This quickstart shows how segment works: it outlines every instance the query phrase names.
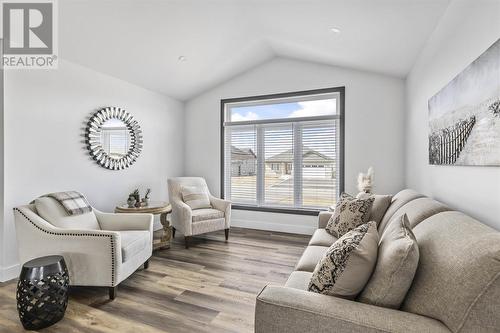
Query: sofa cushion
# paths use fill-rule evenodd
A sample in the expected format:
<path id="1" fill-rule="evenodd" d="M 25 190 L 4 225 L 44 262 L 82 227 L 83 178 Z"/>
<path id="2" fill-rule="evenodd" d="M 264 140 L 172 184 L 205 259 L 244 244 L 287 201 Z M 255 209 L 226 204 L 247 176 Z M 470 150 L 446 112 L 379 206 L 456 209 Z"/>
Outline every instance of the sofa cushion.
<path id="1" fill-rule="evenodd" d="M 378 244 L 379 238 L 375 221 L 372 221 L 355 228 L 347 233 L 334 243 L 319 262 L 313 272 L 308 288 L 309 291 L 352 299 L 356 297 L 363 288 L 371 275 L 377 259 Z"/>
<path id="2" fill-rule="evenodd" d="M 224 218 L 224 212 L 215 209 L 209 208 L 204 208 L 200 209 L 196 209 L 192 210 L 192 221 L 195 222 L 214 219 Z"/>
<path id="3" fill-rule="evenodd" d="M 292 272 L 287 281 L 285 284 L 285 287 L 293 288 L 303 290 L 307 290 L 310 281 L 312 276 L 312 272 L 299 271 L 296 271 Z"/>
<path id="4" fill-rule="evenodd" d="M 317 229 L 314 233 L 309 242 L 309 245 L 330 247 L 338 238 L 335 237 L 330 234 L 324 229 Z"/>
<path id="5" fill-rule="evenodd" d="M 413 200 L 420 198 L 425 196 L 411 189 L 406 189 L 399 192 L 395 195 L 392 198 L 391 204 L 387 210 L 378 226 L 379 234 L 382 234 L 387 224 L 391 219 L 396 211 L 404 205 Z"/>
<path id="6" fill-rule="evenodd" d="M 69 215 L 62 205 L 56 200 L 50 197 L 41 197 L 36 199 L 35 200 L 35 205 L 38 215 L 51 224 L 56 227 L 66 229 L 95 230 L 101 229 L 98 222 L 95 214 L 93 211 L 77 215 Z"/>
<path id="7" fill-rule="evenodd" d="M 331 234 L 337 238 L 342 236 L 349 231 L 364 223 L 368 222 L 370 216 L 371 208 L 373 204 L 374 198 L 370 197 L 365 199 L 357 199 L 346 193 L 342 193 L 335 207 L 335 209 L 325 229 Z"/>
<path id="8" fill-rule="evenodd" d="M 150 235 L 150 231 L 138 230 L 128 230 L 124 231 L 118 231 L 120 235 L 121 241 L 122 262 L 126 261 L 146 248 L 147 244 L 151 242 Z"/>
<path id="9" fill-rule="evenodd" d="M 299 271 L 303 271 L 312 272 L 315 268 L 317 264 L 325 254 L 329 248 L 328 246 L 308 246 L 303 253 L 296 266 L 295 270 Z"/>
<path id="10" fill-rule="evenodd" d="M 208 193 L 208 189 L 203 186 L 181 186 L 181 194 L 183 202 L 187 204 L 192 209 L 208 208 L 212 208 L 210 204 L 210 199 Z"/>
<path id="11" fill-rule="evenodd" d="M 372 276 L 363 290 L 359 297 L 359 301 L 366 303 L 389 308 L 399 309 L 412 283 L 419 259 L 419 251 L 416 239 L 411 230 L 406 213 L 396 221 L 392 222 L 387 228 L 381 238 L 379 246 L 377 262 Z"/>
<path id="12" fill-rule="evenodd" d="M 411 312 L 439 320 L 454 332 L 463 331 L 488 332 L 498 331 L 500 327 L 500 262 L 500 233 L 495 230 L 460 212 L 448 211 L 434 215 L 417 225 L 413 230 L 419 246 L 420 260 L 412 285 L 406 297 L 402 307 L 403 311 Z"/>

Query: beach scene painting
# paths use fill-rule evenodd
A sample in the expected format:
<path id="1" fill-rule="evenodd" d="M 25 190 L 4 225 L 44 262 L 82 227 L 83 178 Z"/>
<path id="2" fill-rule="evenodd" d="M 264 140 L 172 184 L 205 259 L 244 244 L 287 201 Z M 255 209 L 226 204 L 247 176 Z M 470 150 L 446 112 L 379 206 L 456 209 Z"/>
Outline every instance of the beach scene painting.
<path id="1" fill-rule="evenodd" d="M 500 166 L 500 38 L 450 82 L 428 101 L 429 119 L 429 165 Z"/>

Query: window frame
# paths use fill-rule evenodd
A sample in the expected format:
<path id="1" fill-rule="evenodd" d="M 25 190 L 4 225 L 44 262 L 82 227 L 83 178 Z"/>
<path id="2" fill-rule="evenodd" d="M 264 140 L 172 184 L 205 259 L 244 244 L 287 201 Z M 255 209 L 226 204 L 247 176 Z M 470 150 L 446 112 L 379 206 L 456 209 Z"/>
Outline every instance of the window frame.
<path id="1" fill-rule="evenodd" d="M 338 100 L 339 109 L 335 115 L 329 116 L 324 116 L 312 117 L 308 119 L 339 119 L 339 141 L 338 145 L 339 149 L 338 155 L 340 160 L 337 162 L 339 169 L 339 177 L 338 184 L 340 193 L 344 192 L 344 185 L 345 149 L 344 145 L 345 141 L 345 86 L 339 87 L 325 88 L 301 91 L 253 96 L 223 99 L 221 99 L 220 120 L 220 189 L 221 197 L 224 198 L 225 186 L 224 188 L 225 178 L 224 166 L 225 160 L 225 130 L 224 123 L 226 119 L 226 104 L 258 101 L 287 98 L 301 97 L 311 95 L 316 95 L 332 93 L 339 93 L 339 102 Z M 322 209 L 309 209 L 289 208 L 273 207 L 251 206 L 237 204 L 233 204 L 232 208 L 238 210 L 260 211 L 265 212 L 280 213 L 302 215 L 317 215 Z M 294 118 L 294 121 L 299 121 L 303 118 Z M 268 123 L 274 121 L 263 120 L 262 122 Z"/>

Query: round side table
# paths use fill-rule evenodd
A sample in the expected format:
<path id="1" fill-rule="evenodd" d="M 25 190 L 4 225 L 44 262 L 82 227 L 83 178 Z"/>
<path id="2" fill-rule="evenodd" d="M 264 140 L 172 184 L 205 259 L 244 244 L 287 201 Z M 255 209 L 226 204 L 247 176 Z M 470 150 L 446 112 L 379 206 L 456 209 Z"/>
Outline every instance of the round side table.
<path id="1" fill-rule="evenodd" d="M 167 216 L 172 210 L 171 206 L 168 202 L 158 201 L 152 201 L 146 206 L 137 207 L 129 208 L 127 204 L 120 205 L 115 207 L 115 213 L 147 213 L 155 215 L 160 215 L 160 221 L 163 227 L 158 234 L 156 231 L 153 240 L 153 249 L 168 249 L 170 246 L 170 241 L 172 233 L 172 229 L 168 220 Z"/>
<path id="2" fill-rule="evenodd" d="M 23 327 L 28 330 L 38 330 L 49 326 L 57 322 L 63 318 L 68 302 L 68 298 L 69 278 L 66 265 L 63 257 L 58 255 L 37 258 L 27 262 L 23 265 L 18 282 L 16 296 L 18 313 Z"/>

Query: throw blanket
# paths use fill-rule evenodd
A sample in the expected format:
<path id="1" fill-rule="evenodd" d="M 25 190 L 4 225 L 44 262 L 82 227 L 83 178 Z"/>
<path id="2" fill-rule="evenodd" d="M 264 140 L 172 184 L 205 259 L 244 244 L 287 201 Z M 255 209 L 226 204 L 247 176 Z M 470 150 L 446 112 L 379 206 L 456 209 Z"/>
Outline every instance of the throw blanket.
<path id="1" fill-rule="evenodd" d="M 92 211 L 92 208 L 87 200 L 84 195 L 77 191 L 67 191 L 63 192 L 59 192 L 47 194 L 41 197 L 50 197 L 56 200 L 62 205 L 69 215 L 78 215 L 90 212 Z"/>

